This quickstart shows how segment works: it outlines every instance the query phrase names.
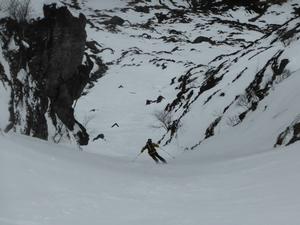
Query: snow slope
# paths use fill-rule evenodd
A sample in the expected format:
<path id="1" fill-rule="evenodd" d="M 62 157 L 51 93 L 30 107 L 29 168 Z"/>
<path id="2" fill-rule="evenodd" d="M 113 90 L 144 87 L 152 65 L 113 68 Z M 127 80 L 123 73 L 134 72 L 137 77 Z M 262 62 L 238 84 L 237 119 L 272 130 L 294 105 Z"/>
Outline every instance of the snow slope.
<path id="1" fill-rule="evenodd" d="M 254 225 L 270 224 L 275 225 L 289 224 L 294 225 L 299 224 L 300 197 L 297 193 L 300 187 L 299 176 L 300 163 L 298 159 L 300 153 L 296 146 L 290 147 L 283 151 L 270 151 L 245 157 L 218 160 L 214 157 L 209 158 L 205 157 L 205 151 L 212 151 L 208 146 L 203 148 L 203 152 L 193 151 L 188 151 L 178 157 L 167 165 L 157 166 L 141 159 L 134 163 L 130 162 L 130 158 L 118 157 L 113 157 L 77 151 L 75 148 L 56 145 L 23 136 L 12 135 L 4 137 L 0 136 L 1 146 L 0 156 L 1 162 L 0 177 L 1 181 L 0 192 L 0 225 L 67 225 L 104 224 L 108 225 L 127 224 L 196 225 L 200 224 L 211 225 Z M 215 150 L 216 157 L 219 152 Z"/>
<path id="2" fill-rule="evenodd" d="M 299 187 L 299 143 L 283 148 L 273 149 L 277 136 L 299 115 L 300 108 L 298 103 L 300 77 L 298 61 L 299 43 L 298 36 L 288 44 L 279 41 L 270 44 L 277 37 L 275 33 L 265 37 L 269 23 L 281 25 L 293 18 L 292 7 L 298 1 L 291 1 L 282 7 L 274 6 L 256 22 L 248 22 L 255 16 L 248 12 L 240 10 L 210 17 L 191 14 L 185 15 L 185 19 L 192 22 L 166 21 L 146 29 L 141 26 L 149 21 L 156 22 L 154 13 L 167 11 L 164 9 L 156 9 L 147 14 L 137 12 L 124 1 L 85 0 L 80 2 L 81 10 L 71 9 L 75 15 L 82 11 L 91 22 L 87 27 L 89 41 L 97 41 L 104 50 L 98 54 L 110 68 L 107 72 L 86 95 L 80 98 L 75 109 L 77 118 L 87 127 L 92 139 L 103 133 L 105 138 L 93 141 L 81 151 L 69 143 L 54 144 L 15 134 L 0 135 L 0 225 L 76 225 L 95 224 L 116 225 L 120 224 L 199 225 L 265 225 L 300 224 L 299 212 L 300 206 Z M 149 137 L 157 141 L 166 133 L 153 114 L 161 111 L 177 97 L 179 83 L 178 79 L 190 69 L 200 64 L 205 65 L 194 70 L 192 75 L 197 77 L 191 88 L 197 90 L 204 81 L 204 72 L 217 66 L 225 60 L 230 69 L 223 81 L 197 99 L 183 119 L 176 137 L 164 149 L 177 158 L 173 159 L 165 152 L 159 149 L 160 154 L 167 159 L 168 165 L 156 165 L 145 153 L 132 162 Z M 267 96 L 259 102 L 257 109 L 249 112 L 242 123 L 232 126 L 231 118 L 246 108 L 233 103 L 226 113 L 222 111 L 236 96 L 244 94 L 245 90 L 256 74 L 277 51 L 285 49 L 279 60 L 289 58 L 288 70 L 292 75 L 273 84 Z M 6 106 L 9 93 L 0 86 L 0 127 L 4 129 L 8 115 Z M 214 131 L 214 136 L 201 142 L 193 151 L 184 151 L 203 139 L 207 126 L 219 116 L 224 117 Z M 123 26 L 109 27 L 101 23 L 116 15 L 128 20 Z M 201 35 L 209 37 L 218 44 L 213 46 L 206 42 L 196 44 L 191 42 Z M 221 22 L 228 19 L 254 25 L 247 29 Z M 42 1 L 35 1 L 33 16 L 40 16 Z M 161 103 L 146 105 L 146 100 L 155 100 L 160 94 L 164 97 Z M 246 66 L 250 69 L 235 82 L 231 82 Z M 245 46 L 253 42 L 253 52 L 246 53 Z M 292 28 L 299 23 L 299 17 L 286 25 Z M 272 76 L 272 70 L 268 67 L 264 80 Z M 211 61 L 222 54 L 229 54 L 221 60 Z M 183 109 L 179 107 L 173 118 L 178 118 Z M 147 5 L 157 5 L 159 1 L 145 1 Z M 232 63 L 236 55 L 241 56 L 237 63 Z M 207 104 L 203 104 L 211 95 L 213 99 Z M 181 31 L 178 35 L 171 35 L 174 30 Z M 261 48 L 266 50 L 254 58 Z M 169 85 L 174 77 L 175 84 Z M 75 1 L 64 1 L 70 4 Z M 3 65 L 6 60 L 0 59 Z M 224 97 L 219 96 L 224 91 Z"/>
<path id="3" fill-rule="evenodd" d="M 84 148 L 85 151 L 96 152 L 120 156 L 135 155 L 149 137 L 156 141 L 161 140 L 165 133 L 162 144 L 167 142 L 171 132 L 164 130 L 154 114 L 161 113 L 178 99 L 183 83 L 184 76 L 190 71 L 192 81 L 186 85 L 188 91 L 181 96 L 180 104 L 171 109 L 171 121 L 181 120 L 174 138 L 168 147 L 174 152 L 197 147 L 206 137 L 207 128 L 219 118 L 221 119 L 214 129 L 214 136 L 232 129 L 243 130 L 251 125 L 255 134 L 257 129 L 265 132 L 260 134 L 266 138 L 264 143 L 269 148 L 274 145 L 278 136 L 297 116 L 300 108 L 292 102 L 266 111 L 263 109 L 278 98 L 271 95 L 280 96 L 284 93 L 286 99 L 292 99 L 298 96 L 297 86 L 298 76 L 297 54 L 299 43 L 296 39 L 286 45 L 279 40 L 272 42 L 278 35 L 275 31 L 270 33 L 271 27 L 283 27 L 288 22 L 287 27 L 297 26 L 299 19 L 293 14 L 293 7 L 299 6 L 297 1 L 291 0 L 281 6 L 272 6 L 258 21 L 250 22 L 255 15 L 243 9 L 231 11 L 218 15 L 195 14 L 190 12 L 176 19 L 170 16 L 167 9 L 161 6 L 160 2 L 166 3 L 168 7 L 178 9 L 168 1 L 119 1 L 78 1 L 79 8 L 74 6 L 76 1 L 67 0 L 59 3 L 68 5 L 74 14 L 84 13 L 88 20 L 87 28 L 88 40 L 98 42 L 99 52 L 93 56 L 101 57 L 108 68 L 105 76 L 98 80 L 94 87 L 86 90 L 87 94 L 78 100 L 75 110 L 77 120 L 83 122 L 91 137 L 90 145 Z M 245 89 L 272 56 L 282 49 L 285 53 L 277 60 L 289 59 L 286 70 L 293 74 L 282 82 L 288 82 L 293 92 L 285 93 L 284 87 L 278 90 L 277 86 L 289 86 L 283 84 L 275 85 L 264 101 L 259 103 L 258 111 L 248 113 L 246 119 L 237 126 L 239 113 L 243 112 L 245 107 L 238 107 L 237 97 L 245 94 Z M 223 63 L 227 66 L 214 75 L 218 78 L 226 74 L 222 80 L 199 97 L 197 95 L 206 81 L 208 72 L 215 70 Z M 0 126 L 5 129 L 8 115 L 7 104 L 10 92 L 1 88 L 1 119 Z M 43 3 L 58 2 L 54 0 L 37 0 L 32 3 L 31 16 L 41 15 Z M 125 20 L 122 26 L 110 26 L 105 23 L 115 16 L 119 16 Z M 209 37 L 214 45 L 208 42 L 194 43 L 195 39 L 200 36 Z M 164 97 L 161 103 L 146 105 L 147 100 L 155 101 L 159 95 Z M 158 23 L 157 13 L 165 13 L 169 18 Z M 137 6 L 150 7 L 149 13 L 143 13 L 136 10 Z M 272 76 L 271 68 L 267 69 L 264 79 Z M 104 134 L 105 139 L 92 140 L 100 134 Z M 256 142 L 256 135 L 247 134 L 255 139 L 248 142 Z M 259 116 L 267 118 L 262 124 Z M 277 114 L 281 115 L 281 120 L 275 120 Z M 184 107 L 185 103 L 190 103 L 188 109 Z M 270 123 L 275 126 L 266 130 Z M 239 73 L 244 73 L 237 79 Z M 86 52 L 92 54 L 91 49 Z M 2 65 L 6 61 L 1 59 Z M 188 98 L 191 93 L 192 98 Z"/>
<path id="4" fill-rule="evenodd" d="M 132 5 L 126 7 L 106 4 L 87 1 L 79 5 L 93 26 L 87 26 L 89 40 L 96 40 L 103 49 L 110 48 L 114 51 L 105 50 L 98 55 L 109 65 L 109 69 L 104 77 L 98 80 L 96 86 L 89 90 L 87 95 L 79 99 L 75 111 L 80 121 L 84 121 L 92 139 L 99 134 L 105 134 L 105 140 L 99 139 L 84 147 L 86 151 L 122 156 L 135 155 L 149 137 L 158 142 L 166 132 L 163 128 L 156 128 L 161 125 L 155 116 L 156 112 L 162 112 L 168 105 L 177 100 L 183 82 L 178 81 L 190 70 L 192 82 L 186 85 L 189 92 L 184 93 L 181 105 L 194 101 L 188 109 L 177 105 L 171 112 L 172 120 L 181 119 L 177 134 L 167 148 L 174 152 L 180 152 L 187 148 L 201 149 L 201 144 L 206 135 L 206 129 L 220 116 L 221 120 L 214 130 L 214 139 L 218 142 L 218 135 L 236 129 L 238 136 L 228 138 L 228 142 L 233 142 L 237 139 L 242 139 L 249 144 L 258 142 L 269 150 L 275 143 L 278 136 L 297 116 L 300 109 L 298 104 L 294 104 L 300 93 L 297 87 L 300 81 L 298 72 L 300 68 L 297 64 L 298 59 L 299 41 L 295 37 L 288 45 L 278 40 L 272 43 L 278 36 L 277 32 L 270 32 L 270 24 L 291 29 L 299 23 L 299 18 L 294 19 L 293 7 L 298 5 L 296 1 L 290 1 L 282 6 L 272 6 L 265 15 L 255 22 L 248 22 L 254 15 L 242 9 L 218 15 L 195 15 L 188 12 L 182 20 L 171 19 L 158 23 L 154 13 L 167 13 L 167 9 L 151 8 L 149 13 L 136 12 Z M 239 105 L 237 97 L 245 94 L 245 90 L 259 72 L 277 52 L 285 51 L 277 60 L 289 59 L 289 63 L 285 69 L 292 74 L 288 78 L 274 84 L 265 99 L 259 103 L 256 111 L 248 113 L 244 121 L 236 126 L 234 119 L 248 107 Z M 197 97 L 210 70 L 215 70 L 221 65 L 226 65 L 214 76 L 223 78 L 218 84 Z M 127 21 L 123 26 L 110 27 L 102 24 L 113 16 L 119 16 Z M 200 35 L 209 37 L 217 44 L 213 45 L 206 42 L 196 44 L 192 42 Z M 270 66 L 266 70 L 261 87 L 273 75 Z M 159 103 L 146 105 L 147 100 L 155 100 L 160 95 L 165 98 Z M 154 7 L 160 1 L 151 1 L 140 5 Z M 152 21 L 149 29 L 141 26 Z M 168 132 L 162 143 L 169 138 Z M 237 144 L 235 148 L 239 149 L 243 146 Z M 193 91 L 192 98 L 187 97 Z M 228 152 L 222 149 L 224 156 Z M 119 126 L 112 127 L 116 122 Z M 169 41 L 172 37 L 176 41 Z"/>

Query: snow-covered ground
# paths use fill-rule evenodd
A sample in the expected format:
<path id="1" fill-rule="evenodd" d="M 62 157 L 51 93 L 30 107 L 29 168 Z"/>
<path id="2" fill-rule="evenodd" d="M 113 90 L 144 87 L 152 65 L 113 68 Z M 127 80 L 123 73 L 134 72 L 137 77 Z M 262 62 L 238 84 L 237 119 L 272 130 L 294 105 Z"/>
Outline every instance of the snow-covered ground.
<path id="1" fill-rule="evenodd" d="M 266 14 L 259 21 L 250 23 L 259 28 L 247 29 L 220 22 L 215 22 L 215 19 L 246 22 L 255 16 L 242 9 L 222 15 L 208 16 L 188 14 L 187 18 L 191 19 L 191 23 L 184 23 L 180 21 L 157 23 L 152 14 L 159 12 L 165 12 L 165 9 L 153 10 L 148 14 L 136 12 L 132 8 L 127 11 L 121 10 L 124 2 L 117 7 L 114 0 L 111 5 L 87 1 L 80 5 L 87 17 L 97 28 L 87 25 L 88 39 L 98 41 L 103 48 L 112 48 L 113 52 L 107 50 L 99 54 L 105 62 L 111 62 L 109 69 L 104 77 L 100 79 L 95 87 L 88 91 L 88 95 L 81 97 L 77 103 L 75 112 L 79 121 L 83 121 L 91 135 L 91 139 L 103 133 L 106 140 L 99 139 L 90 143 L 84 150 L 94 152 L 123 156 L 129 155 L 134 156 L 148 138 L 159 140 L 166 131 L 162 128 L 156 128 L 161 125 L 154 115 L 164 110 L 167 104 L 172 102 L 179 92 L 176 86 L 176 80 L 193 67 L 203 63 L 204 68 L 196 69 L 192 78 L 196 78 L 189 86 L 195 93 L 199 92 L 199 87 L 205 79 L 205 74 L 198 71 L 216 67 L 222 62 L 230 64 L 229 71 L 225 67 L 219 74 L 227 73 L 220 83 L 200 96 L 190 108 L 188 113 L 182 118 L 177 137 L 166 147 L 175 152 L 179 152 L 198 143 L 203 137 L 206 129 L 219 115 L 224 116 L 215 131 L 215 135 L 236 128 L 248 143 L 257 143 L 257 137 L 261 136 L 261 144 L 271 149 L 274 144 L 279 133 L 288 126 L 295 119 L 300 109 L 298 104 L 292 104 L 300 93 L 297 88 L 299 81 L 298 72 L 300 68 L 297 64 L 299 45 L 299 40 L 287 47 L 280 42 L 270 43 L 277 35 L 273 34 L 265 39 L 263 30 L 270 24 L 282 25 L 292 17 L 292 5 L 298 1 L 291 1 L 283 6 L 272 6 Z M 229 121 L 245 108 L 231 103 L 239 95 L 243 95 L 245 90 L 256 74 L 276 52 L 282 49 L 286 50 L 280 59 L 288 58 L 290 62 L 287 68 L 293 75 L 272 88 L 270 95 L 260 104 L 256 112 L 250 113 L 240 127 L 231 125 Z M 113 32 L 100 22 L 108 20 L 109 16 L 118 16 L 129 21 L 122 26 L 117 26 Z M 182 33 L 182 41 L 174 42 L 165 42 L 162 37 L 168 37 L 173 29 Z M 197 44 L 190 43 L 200 35 L 207 36 L 220 44 L 212 45 L 206 42 Z M 240 53 L 213 63 L 209 63 L 221 54 L 230 54 L 240 50 Z M 144 29 L 139 26 L 150 19 L 155 24 L 152 29 Z M 161 103 L 146 105 L 146 100 L 154 100 L 160 95 L 164 97 Z M 184 108 L 172 111 L 173 120 L 179 118 Z M 229 42 L 230 38 L 240 40 L 231 45 L 222 43 L 225 39 Z M 243 46 L 259 39 L 251 48 L 253 51 L 249 53 L 249 49 Z M 247 70 L 236 82 L 232 82 L 245 67 Z M 204 102 L 211 96 L 212 100 L 205 106 Z M 147 5 L 155 5 L 159 1 L 153 1 Z M 222 113 L 227 106 L 231 106 L 227 112 Z M 269 68 L 267 77 L 273 76 Z M 169 85 L 175 78 L 175 86 Z M 287 88 L 294 91 L 286 92 Z M 119 126 L 112 127 L 116 122 Z M 224 97 L 218 96 L 223 92 Z M 259 129 L 260 135 L 256 135 Z"/>
<path id="2" fill-rule="evenodd" d="M 122 8 L 128 7 L 125 0 L 79 0 L 81 10 L 71 9 L 75 16 L 82 11 L 95 26 L 87 25 L 88 41 L 95 40 L 104 48 L 112 48 L 98 54 L 109 66 L 109 70 L 87 94 L 79 99 L 75 107 L 76 118 L 86 126 L 92 141 L 80 151 L 76 146 L 66 143 L 55 144 L 11 133 L 0 135 L 0 225 L 130 225 L 170 225 L 299 225 L 300 198 L 298 194 L 300 187 L 299 177 L 300 161 L 299 143 L 283 148 L 273 149 L 277 136 L 299 116 L 300 107 L 296 102 L 299 98 L 300 68 L 298 64 L 299 40 L 287 46 L 280 42 L 271 43 L 276 33 L 255 43 L 253 52 L 247 53 L 244 46 L 264 36 L 263 30 L 271 23 L 280 25 L 292 18 L 292 0 L 283 6 L 274 6 L 258 21 L 252 23 L 260 29 L 244 29 L 226 24 L 213 22 L 214 18 L 189 14 L 190 23 L 170 22 L 155 25 L 154 29 L 143 29 L 139 26 L 153 18 L 154 12 L 166 12 L 162 9 L 145 14 L 129 9 L 125 12 Z M 168 160 L 168 165 L 156 165 L 145 152 L 133 161 L 148 138 L 158 141 L 165 132 L 155 115 L 176 97 L 179 91 L 170 84 L 173 78 L 177 79 L 192 67 L 201 64 L 213 68 L 214 63 L 208 65 L 216 56 L 238 52 L 240 57 L 229 69 L 221 82 L 198 99 L 184 118 L 176 138 L 163 149 L 176 157 L 172 158 L 165 152 L 159 149 L 159 153 Z M 250 112 L 242 123 L 233 127 L 229 119 L 242 109 L 234 104 L 223 116 L 223 110 L 237 95 L 241 95 L 257 73 L 280 48 L 285 50 L 280 60 L 289 58 L 287 69 L 292 75 L 274 85 L 267 96 L 260 102 L 256 111 Z M 7 101 L 10 93 L 0 84 L 0 129 L 6 128 L 8 118 Z M 255 16 L 244 9 L 215 16 L 220 19 L 246 22 Z M 207 126 L 222 114 L 223 119 L 215 130 L 215 136 L 204 141 L 192 151 L 184 151 L 202 139 Z M 110 31 L 102 22 L 115 15 L 130 21 Z M 43 3 L 55 2 L 50 0 L 36 0 L 32 6 L 31 17 L 41 16 L 41 7 Z M 171 29 L 182 32 L 179 42 L 166 42 L 162 37 L 171 36 Z M 210 37 L 220 45 L 211 45 L 207 42 L 194 44 L 193 40 L 200 35 Z M 200 72 L 196 70 L 195 92 L 204 79 Z M 224 98 L 214 94 L 208 105 L 202 103 L 217 90 L 225 93 Z M 164 97 L 162 103 L 146 105 L 146 100 L 155 100 L 160 94 Z M 236 82 L 231 81 L 247 66 L 247 72 Z M 234 60 L 235 55 L 224 59 L 229 64 Z M 104 134 L 104 139 L 93 140 L 98 134 Z M 0 58 L 5 70 L 9 70 L 5 60 Z M 268 49 L 254 58 L 259 50 Z M 225 39 L 232 44 L 220 43 Z M 146 3 L 156 5 L 157 0 Z M 233 41 L 239 38 L 244 40 Z"/>
<path id="3" fill-rule="evenodd" d="M 0 190 L 0 225 L 73 225 L 100 224 L 113 225 L 124 224 L 137 225 L 141 224 L 178 225 L 241 225 L 262 225 L 266 224 L 279 225 L 285 224 L 296 225 L 300 223 L 299 213 L 300 205 L 300 199 L 298 192 L 300 187 L 299 178 L 300 160 L 299 145 L 276 151 L 270 151 L 245 157 L 228 158 L 218 157 L 219 149 L 225 147 L 215 144 L 206 146 L 200 151 L 187 151 L 179 155 L 168 164 L 159 166 L 139 158 L 135 163 L 131 162 L 129 157 L 113 157 L 79 151 L 70 147 L 55 145 L 42 141 L 26 137 L 14 135 L 4 137 L 0 136 L 1 148 L 0 154 L 1 168 L 0 177 L 1 181 Z M 208 152 L 211 157 L 206 157 Z"/>

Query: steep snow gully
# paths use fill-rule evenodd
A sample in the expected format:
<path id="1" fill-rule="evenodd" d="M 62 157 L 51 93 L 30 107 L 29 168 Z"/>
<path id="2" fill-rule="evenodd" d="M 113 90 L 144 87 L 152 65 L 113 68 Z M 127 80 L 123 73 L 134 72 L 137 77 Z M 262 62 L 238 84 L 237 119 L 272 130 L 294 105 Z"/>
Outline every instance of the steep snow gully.
<path id="1" fill-rule="evenodd" d="M 180 0 L 62 0 L 37 0 L 30 3 L 30 23 L 23 26 L 9 19 L 5 4 L 1 4 L 0 44 L 0 225 L 79 225 L 94 224 L 117 225 L 122 224 L 199 225 L 296 225 L 300 224 L 299 170 L 300 108 L 298 102 L 300 95 L 300 56 L 300 4 L 298 0 L 267 1 L 257 4 L 239 2 L 238 6 L 228 4 L 232 1 L 211 1 L 197 6 L 196 1 Z M 135 159 L 149 137 L 160 144 L 159 153 L 169 161 L 167 165 L 157 164 L 145 153 Z M 37 37 L 34 28 L 48 24 Z M 44 8 L 45 19 L 43 13 L 43 3 L 48 4 L 57 3 Z M 61 71 L 54 66 L 68 67 Z M 72 54 L 67 50 L 74 45 Z"/>

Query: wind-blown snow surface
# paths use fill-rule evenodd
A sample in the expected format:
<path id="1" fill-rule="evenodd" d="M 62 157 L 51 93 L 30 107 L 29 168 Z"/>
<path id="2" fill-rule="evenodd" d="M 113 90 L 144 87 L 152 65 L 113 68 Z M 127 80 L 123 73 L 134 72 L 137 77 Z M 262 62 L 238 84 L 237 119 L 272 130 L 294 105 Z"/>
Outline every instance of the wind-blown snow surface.
<path id="1" fill-rule="evenodd" d="M 279 225 L 286 224 L 295 225 L 300 223 L 299 212 L 300 206 L 299 187 L 300 153 L 296 147 L 290 147 L 283 151 L 272 151 L 241 158 L 217 160 L 205 157 L 205 153 L 208 147 L 204 147 L 203 153 L 187 151 L 169 164 L 159 166 L 139 160 L 135 163 L 130 162 L 129 158 L 119 157 L 111 157 L 78 151 L 72 148 L 56 145 L 30 138 L 12 135 L 5 137 L 0 136 L 1 145 L 0 158 L 1 162 L 0 211 L 0 225 L 75 225 L 98 224 L 114 225 L 119 224 L 138 225 L 142 224 L 179 225 L 196 225 L 200 224 L 211 225 L 262 225 L 266 224 Z"/>

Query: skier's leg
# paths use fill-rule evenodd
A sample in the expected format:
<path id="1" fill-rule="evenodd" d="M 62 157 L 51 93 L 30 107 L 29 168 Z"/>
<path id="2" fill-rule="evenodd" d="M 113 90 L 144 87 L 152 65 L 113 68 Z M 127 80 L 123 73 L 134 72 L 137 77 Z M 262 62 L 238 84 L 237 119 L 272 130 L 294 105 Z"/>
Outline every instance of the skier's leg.
<path id="1" fill-rule="evenodd" d="M 159 160 L 157 159 L 155 154 L 149 154 L 153 159 L 156 163 L 159 163 Z"/>
<path id="2" fill-rule="evenodd" d="M 167 163 L 167 161 L 157 153 L 156 154 L 155 156 L 160 159 L 160 161 L 164 162 L 162 163 Z"/>

